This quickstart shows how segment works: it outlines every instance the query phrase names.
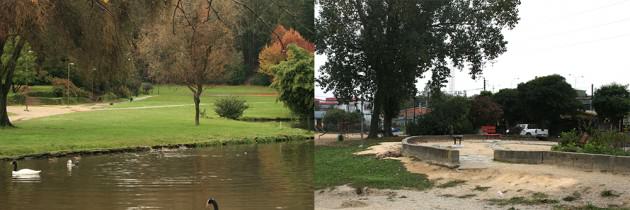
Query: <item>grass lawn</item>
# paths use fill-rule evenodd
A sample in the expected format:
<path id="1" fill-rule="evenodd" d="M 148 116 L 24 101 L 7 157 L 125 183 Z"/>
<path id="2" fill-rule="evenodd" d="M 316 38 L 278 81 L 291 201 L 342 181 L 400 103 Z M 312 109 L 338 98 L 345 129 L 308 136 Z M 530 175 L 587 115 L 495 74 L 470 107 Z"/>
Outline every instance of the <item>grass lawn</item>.
<path id="1" fill-rule="evenodd" d="M 283 103 L 276 100 L 277 96 L 275 90 L 267 87 L 255 86 L 216 86 L 206 88 L 201 99 L 201 110 L 206 109 L 207 113 L 214 113 L 214 108 L 213 103 L 216 99 L 230 95 L 234 95 L 246 100 L 250 108 L 246 110 L 243 117 L 248 118 L 288 118 L 292 117 L 291 112 L 285 107 Z M 118 103 L 111 107 L 112 108 L 140 107 L 149 106 L 188 105 L 192 108 L 193 102 L 192 93 L 188 88 L 181 86 L 159 86 L 159 96 L 156 85 L 153 90 L 152 97 L 147 99 L 130 103 Z"/>
<path id="2" fill-rule="evenodd" d="M 366 187 L 385 189 L 425 189 L 431 187 L 432 185 L 425 175 L 415 174 L 408 172 L 404 167 L 401 162 L 397 160 L 377 159 L 372 156 L 357 156 L 352 153 L 363 150 L 369 146 L 377 144 L 380 141 L 372 140 L 368 140 L 367 145 L 363 147 L 359 147 L 361 141 L 349 142 L 343 142 L 325 146 L 316 146 L 315 151 L 315 173 L 314 180 L 316 189 L 320 189 L 347 184 L 356 187 Z"/>
<path id="3" fill-rule="evenodd" d="M 194 126 L 194 108 L 189 90 L 182 87 L 160 88 L 160 95 L 136 102 L 116 104 L 110 108 L 141 107 L 160 105 L 185 105 L 185 106 L 143 109 L 116 109 L 74 113 L 16 122 L 18 128 L 0 130 L 0 157 L 10 157 L 22 155 L 48 152 L 73 151 L 173 144 L 186 143 L 206 143 L 210 144 L 223 141 L 251 139 L 258 137 L 273 137 L 285 135 L 295 136 L 311 136 L 310 132 L 304 130 L 292 128 L 286 123 L 274 122 L 250 122 L 231 120 L 218 117 L 213 110 L 212 101 L 218 97 L 211 94 L 241 94 L 247 100 L 251 107 L 244 115 L 251 117 L 267 117 L 271 118 L 291 116 L 289 111 L 280 103 L 276 103 L 276 96 L 268 95 L 274 91 L 270 88 L 241 86 L 235 87 L 226 86 L 215 89 L 209 89 L 202 99 L 202 109 L 206 108 L 208 118 L 202 118 L 200 127 Z M 249 96 L 265 92 L 268 96 Z"/>

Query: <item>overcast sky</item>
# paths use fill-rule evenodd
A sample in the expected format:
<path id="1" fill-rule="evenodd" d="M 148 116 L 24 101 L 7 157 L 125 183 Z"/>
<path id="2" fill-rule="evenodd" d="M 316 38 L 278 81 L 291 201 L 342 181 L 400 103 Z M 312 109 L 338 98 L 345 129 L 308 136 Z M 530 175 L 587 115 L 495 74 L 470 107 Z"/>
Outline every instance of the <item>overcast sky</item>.
<path id="1" fill-rule="evenodd" d="M 503 33 L 508 42 L 507 51 L 499 57 L 493 65 L 488 64 L 482 75 L 487 79 L 487 89 L 494 92 L 504 88 L 514 88 L 518 83 L 530 80 L 537 76 L 556 74 L 563 75 L 574 88 L 587 90 L 590 95 L 590 87 L 593 83 L 596 89 L 602 85 L 614 82 L 626 85 L 630 83 L 630 11 L 630 0 L 522 0 L 519 10 L 520 20 L 517 26 L 512 30 L 507 30 Z M 454 84 L 452 89 L 456 91 L 466 90 L 469 95 L 478 93 L 483 86 L 482 79 L 472 80 L 465 69 L 455 73 L 454 82 L 449 83 L 444 90 L 452 90 L 449 84 Z M 326 57 L 322 55 L 316 55 L 315 64 L 317 69 L 325 63 Z M 319 98 L 333 96 L 324 92 L 317 86 L 315 96 Z M 423 88 L 427 80 L 420 80 L 417 86 L 419 90 Z"/>

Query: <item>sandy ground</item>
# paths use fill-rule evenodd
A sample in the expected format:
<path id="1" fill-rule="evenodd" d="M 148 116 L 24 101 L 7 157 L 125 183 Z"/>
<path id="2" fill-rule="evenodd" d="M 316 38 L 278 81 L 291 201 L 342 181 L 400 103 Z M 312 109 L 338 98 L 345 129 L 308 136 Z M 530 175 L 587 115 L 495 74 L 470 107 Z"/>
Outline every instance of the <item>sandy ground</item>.
<path id="1" fill-rule="evenodd" d="M 536 192 L 541 192 L 547 194 L 549 198 L 559 200 L 561 205 L 580 206 L 590 203 L 602 207 L 615 206 L 630 207 L 630 176 L 618 174 L 595 172 L 589 172 L 549 165 L 512 164 L 497 162 L 490 160 L 481 167 L 477 168 L 451 169 L 428 164 L 424 162 L 405 157 L 389 157 L 401 161 L 410 172 L 424 174 L 437 185 L 454 180 L 465 180 L 464 184 L 449 188 L 433 188 L 427 191 L 401 190 L 372 190 L 358 195 L 356 191 L 345 186 L 315 192 L 316 209 L 341 209 L 346 208 L 361 209 L 506 209 L 512 206 L 493 206 L 488 203 L 487 199 L 507 199 L 517 196 L 529 197 Z M 464 146 L 461 150 L 462 155 L 477 155 L 481 157 L 487 157 L 488 151 L 492 151 L 491 147 L 498 147 L 533 150 L 542 149 L 550 149 L 546 142 L 519 142 L 515 141 L 489 142 L 478 141 L 478 142 L 464 142 Z M 400 152 L 400 143 L 394 142 L 381 144 L 367 149 L 360 155 L 373 155 L 388 156 L 384 153 L 394 154 Z M 552 209 L 554 205 L 533 205 L 531 206 L 514 206 L 518 209 Z M 574 193 L 578 192 L 582 198 L 571 202 L 562 201 L 563 198 Z M 603 197 L 599 194 L 605 190 L 613 190 L 621 195 L 617 197 Z M 485 191 L 475 190 L 475 186 L 490 187 Z M 453 142 L 444 142 L 443 146 L 449 145 Z M 456 198 L 459 196 L 471 196 L 468 198 Z"/>
<path id="2" fill-rule="evenodd" d="M 11 121 L 15 122 L 16 121 L 28 120 L 36 118 L 46 117 L 50 116 L 63 114 L 76 112 L 80 112 L 100 110 L 108 110 L 109 103 L 97 103 L 95 104 L 91 104 L 69 105 L 70 106 L 62 105 L 53 105 L 31 106 L 28 107 L 28 111 L 25 110 L 25 106 L 22 105 L 18 106 L 8 106 L 6 110 L 13 114 L 9 117 Z M 134 98 L 134 101 L 140 101 L 151 97 L 153 96 L 144 96 L 142 97 Z M 120 102 L 123 103 L 129 103 L 127 102 Z"/>

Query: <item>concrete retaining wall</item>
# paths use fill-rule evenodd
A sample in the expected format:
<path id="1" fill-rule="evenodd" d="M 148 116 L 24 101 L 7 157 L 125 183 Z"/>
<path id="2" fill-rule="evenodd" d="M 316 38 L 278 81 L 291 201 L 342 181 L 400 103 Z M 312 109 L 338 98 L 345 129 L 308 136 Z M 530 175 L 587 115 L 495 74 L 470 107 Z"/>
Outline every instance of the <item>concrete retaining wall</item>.
<path id="1" fill-rule="evenodd" d="M 457 150 L 421 145 L 413 144 L 419 139 L 416 137 L 409 137 L 402 140 L 402 155 L 414 157 L 430 163 L 444 166 L 454 168 L 459 167 L 459 151 Z"/>
<path id="2" fill-rule="evenodd" d="M 544 151 L 520 151 L 504 150 L 500 150 L 496 149 L 498 150 L 494 150 L 494 160 L 498 161 L 514 163 L 538 164 L 542 163 L 543 161 L 543 155 Z"/>
<path id="3" fill-rule="evenodd" d="M 549 151 L 523 151 L 501 150 L 494 150 L 494 160 L 498 161 L 514 163 L 539 164 L 547 164 L 573 168 L 588 171 L 612 172 L 619 173 L 630 174 L 630 157 L 626 156 L 618 156 L 595 154 Z"/>

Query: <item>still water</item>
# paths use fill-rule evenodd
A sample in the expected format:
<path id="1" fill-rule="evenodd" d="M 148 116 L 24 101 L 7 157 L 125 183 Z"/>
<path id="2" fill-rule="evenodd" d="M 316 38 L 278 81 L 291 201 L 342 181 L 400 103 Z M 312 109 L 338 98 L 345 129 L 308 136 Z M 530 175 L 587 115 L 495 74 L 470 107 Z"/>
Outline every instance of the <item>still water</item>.
<path id="1" fill-rule="evenodd" d="M 218 201 L 220 209 L 236 210 L 249 209 L 313 209 L 313 142 L 299 143 L 240 145 L 191 149 L 117 154 L 81 157 L 78 167 L 68 168 L 67 161 L 70 157 L 63 158 L 19 161 L 19 168 L 28 168 L 42 171 L 40 178 L 12 179 L 10 162 L 0 162 L 0 210 L 23 209 L 44 209 L 48 210 L 75 209 L 206 209 L 205 203 L 209 196 Z"/>

